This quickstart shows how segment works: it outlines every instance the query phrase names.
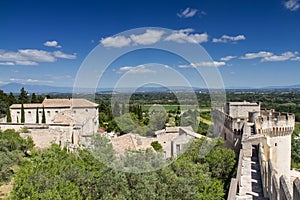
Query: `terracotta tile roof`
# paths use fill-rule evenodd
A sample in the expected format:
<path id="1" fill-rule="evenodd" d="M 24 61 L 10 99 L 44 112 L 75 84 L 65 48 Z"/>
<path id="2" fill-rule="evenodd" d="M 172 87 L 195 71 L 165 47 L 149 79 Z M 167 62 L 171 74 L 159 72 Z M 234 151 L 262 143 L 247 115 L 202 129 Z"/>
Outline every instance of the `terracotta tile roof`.
<path id="1" fill-rule="evenodd" d="M 114 149 L 117 153 L 121 153 L 122 154 L 127 150 L 131 150 L 136 151 L 141 150 L 145 150 L 148 148 L 152 148 L 151 144 L 154 140 L 155 142 L 155 138 L 148 138 L 137 135 L 135 134 L 129 133 L 115 138 L 111 138 L 111 141 Z"/>
<path id="2" fill-rule="evenodd" d="M 75 107 L 77 108 L 96 107 L 99 105 L 85 99 L 47 99 L 47 98 L 40 104 L 23 104 L 24 106 L 24 108 L 42 108 L 43 106 L 46 108 L 68 108 Z M 15 109 L 19 109 L 21 108 L 21 104 L 14 104 L 10 106 L 10 108 Z"/>
<path id="3" fill-rule="evenodd" d="M 99 105 L 85 99 L 44 99 L 43 103 L 42 103 L 44 107 L 96 107 Z"/>
<path id="4" fill-rule="evenodd" d="M 71 122 L 76 123 L 74 119 L 71 115 L 71 111 L 69 110 L 65 111 L 59 113 L 54 116 L 52 121 L 53 123 L 66 124 L 71 124 Z"/>
<path id="5" fill-rule="evenodd" d="M 111 139 L 111 140 L 114 150 L 118 153 L 124 153 L 124 151 L 129 149 L 132 150 L 137 150 L 135 145 L 132 139 L 131 134 L 127 134 L 114 138 Z"/>

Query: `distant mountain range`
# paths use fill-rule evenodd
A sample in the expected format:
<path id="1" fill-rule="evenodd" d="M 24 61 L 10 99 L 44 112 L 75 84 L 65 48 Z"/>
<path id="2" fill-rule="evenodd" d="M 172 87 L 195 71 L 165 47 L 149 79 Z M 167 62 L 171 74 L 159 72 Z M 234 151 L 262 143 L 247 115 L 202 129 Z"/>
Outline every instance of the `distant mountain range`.
<path id="1" fill-rule="evenodd" d="M 0 90 L 2 90 L 7 93 L 19 93 L 21 88 L 24 87 L 27 92 L 32 93 L 40 94 L 59 93 L 73 93 L 73 87 L 63 87 L 44 85 L 35 85 L 15 83 L 10 83 L 5 85 L 0 86 Z M 168 92 L 174 91 L 176 92 L 187 91 L 191 91 L 192 88 L 182 86 L 162 87 L 147 86 L 145 87 L 141 87 L 135 90 L 134 88 L 119 88 L 113 91 L 118 93 L 127 92 Z M 300 85 L 293 85 L 289 86 L 271 86 L 259 88 L 241 87 L 229 87 L 225 90 L 296 90 L 300 89 Z M 101 93 L 111 93 L 113 90 L 113 88 L 100 88 L 95 91 Z M 83 88 L 78 90 L 79 92 L 84 93 L 94 93 L 94 89 L 83 89 Z M 195 91 L 207 91 L 207 89 L 194 87 L 192 90 Z"/>

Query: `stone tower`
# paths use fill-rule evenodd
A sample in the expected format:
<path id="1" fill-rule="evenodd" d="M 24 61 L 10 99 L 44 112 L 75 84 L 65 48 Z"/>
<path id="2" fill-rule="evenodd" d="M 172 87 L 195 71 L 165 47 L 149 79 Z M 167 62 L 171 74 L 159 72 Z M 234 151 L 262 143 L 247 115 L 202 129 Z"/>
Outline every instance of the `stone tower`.
<path id="1" fill-rule="evenodd" d="M 294 130 L 295 118 L 293 114 L 274 112 L 274 110 L 262 110 L 259 117 L 256 116 L 254 125 L 255 131 L 258 135 L 263 135 L 265 139 L 262 143 L 264 151 L 266 155 L 266 159 L 271 161 L 279 176 L 284 175 L 290 177 L 291 152 L 291 136 Z"/>

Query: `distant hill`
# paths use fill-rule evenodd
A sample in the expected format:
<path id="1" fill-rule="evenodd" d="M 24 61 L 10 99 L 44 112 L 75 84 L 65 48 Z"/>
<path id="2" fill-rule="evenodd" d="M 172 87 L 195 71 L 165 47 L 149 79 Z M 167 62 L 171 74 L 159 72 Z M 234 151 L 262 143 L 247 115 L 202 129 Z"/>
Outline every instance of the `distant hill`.
<path id="1" fill-rule="evenodd" d="M 42 85 L 31 85 L 16 83 L 11 83 L 4 85 L 0 86 L 0 89 L 7 93 L 11 93 L 9 92 L 15 93 L 19 93 L 21 88 L 24 87 L 27 92 L 32 93 L 51 93 L 55 92 L 60 93 L 71 93 L 73 89 L 70 87 L 61 87 Z"/>
<path id="2" fill-rule="evenodd" d="M 5 85 L 0 86 L 0 90 L 2 90 L 6 93 L 12 92 L 13 93 L 19 93 L 21 88 L 24 87 L 27 92 L 32 93 L 42 94 L 59 93 L 73 93 L 73 87 L 64 87 L 44 85 L 35 85 L 15 83 L 10 83 Z M 145 86 L 138 88 L 119 88 L 113 91 L 117 93 L 128 92 L 169 92 L 173 91 L 177 92 L 194 91 L 207 91 L 207 89 L 197 87 L 189 88 L 191 87 L 179 86 L 163 87 L 157 86 L 159 87 L 149 86 Z M 300 90 L 300 85 L 292 85 L 290 86 L 271 86 L 259 88 L 241 87 L 231 87 L 225 89 L 231 91 L 240 90 L 238 91 L 249 90 Z M 113 88 L 99 88 L 95 91 L 98 93 L 112 93 Z M 94 93 L 94 89 L 79 89 L 80 92 L 85 93 Z"/>

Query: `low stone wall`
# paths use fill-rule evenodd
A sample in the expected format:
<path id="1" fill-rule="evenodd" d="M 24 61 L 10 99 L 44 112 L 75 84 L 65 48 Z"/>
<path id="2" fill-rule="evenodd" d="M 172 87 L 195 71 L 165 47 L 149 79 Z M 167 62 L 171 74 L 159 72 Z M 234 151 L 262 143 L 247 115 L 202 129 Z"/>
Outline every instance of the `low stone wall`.
<path id="1" fill-rule="evenodd" d="M 259 148 L 259 158 L 263 190 L 265 197 L 271 200 L 300 200 L 300 179 L 296 178 L 293 183 L 293 189 L 288 179 L 288 178 L 283 175 L 279 178 L 276 169 L 274 169 L 271 160 L 266 161 L 265 155 L 260 143 Z M 239 158 L 238 170 L 236 178 L 232 178 L 228 195 L 227 200 L 248 199 L 249 197 L 245 191 L 243 191 L 247 188 L 243 188 L 243 179 L 247 178 L 247 173 L 243 173 L 243 170 L 245 170 L 247 158 L 251 157 L 250 152 L 246 150 L 250 147 L 244 144 L 244 148 L 241 150 Z"/>
<path id="2" fill-rule="evenodd" d="M 299 199 L 300 199 L 300 179 L 298 178 L 296 178 L 293 183 L 293 198 L 294 200 Z"/>

